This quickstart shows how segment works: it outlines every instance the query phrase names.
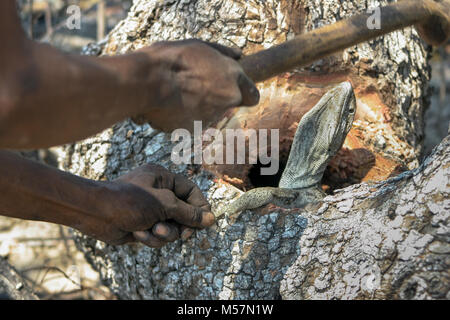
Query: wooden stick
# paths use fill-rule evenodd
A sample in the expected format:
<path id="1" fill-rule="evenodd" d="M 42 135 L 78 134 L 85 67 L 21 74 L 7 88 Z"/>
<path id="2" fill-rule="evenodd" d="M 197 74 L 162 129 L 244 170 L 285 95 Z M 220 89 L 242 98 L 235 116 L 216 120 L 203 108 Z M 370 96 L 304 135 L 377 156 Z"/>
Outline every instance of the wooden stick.
<path id="1" fill-rule="evenodd" d="M 434 0 L 406 0 L 380 8 L 381 29 L 370 29 L 366 24 L 372 13 L 362 13 L 330 25 L 325 26 L 308 33 L 298 36 L 294 39 L 279 45 L 242 58 L 241 63 L 245 72 L 256 82 L 263 81 L 281 73 L 289 71 L 296 67 L 304 66 L 344 49 L 360 43 L 408 26 L 417 25 L 422 37 L 431 42 L 437 44 L 441 43 L 449 37 L 450 31 L 450 0 L 443 0 L 439 2 Z"/>

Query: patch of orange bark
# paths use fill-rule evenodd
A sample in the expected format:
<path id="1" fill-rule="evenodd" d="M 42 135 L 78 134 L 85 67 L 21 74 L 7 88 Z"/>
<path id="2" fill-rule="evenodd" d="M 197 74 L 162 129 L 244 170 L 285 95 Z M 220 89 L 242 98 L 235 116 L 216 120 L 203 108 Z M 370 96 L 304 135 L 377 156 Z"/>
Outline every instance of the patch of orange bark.
<path id="1" fill-rule="evenodd" d="M 390 107 L 384 103 L 383 97 L 377 87 L 376 79 L 361 76 L 348 71 L 341 72 L 316 74 L 310 73 L 285 74 L 258 85 L 261 93 L 261 100 L 257 106 L 248 108 L 236 108 L 229 111 L 223 121 L 218 124 L 218 129 L 279 129 L 280 141 L 280 160 L 285 161 L 289 152 L 297 126 L 300 120 L 318 101 L 325 93 L 335 85 L 343 81 L 350 81 L 353 85 L 357 102 L 357 113 L 355 119 L 366 123 L 370 123 L 375 132 L 381 131 L 383 135 L 396 136 L 390 125 Z M 371 133 L 355 127 L 350 131 L 343 148 L 332 161 L 327 171 L 334 179 L 352 181 L 381 181 L 400 172 L 402 167 L 402 161 L 394 159 L 372 145 L 369 138 Z M 241 188 L 249 184 L 247 176 L 252 165 L 216 165 L 208 168 L 229 182 Z"/>

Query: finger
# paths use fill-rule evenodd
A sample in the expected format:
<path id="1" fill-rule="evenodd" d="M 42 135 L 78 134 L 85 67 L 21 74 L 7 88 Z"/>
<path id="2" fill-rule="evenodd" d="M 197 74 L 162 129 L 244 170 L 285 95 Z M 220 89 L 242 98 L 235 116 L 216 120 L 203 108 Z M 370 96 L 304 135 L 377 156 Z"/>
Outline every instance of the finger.
<path id="1" fill-rule="evenodd" d="M 112 240 L 108 241 L 108 244 L 113 245 L 122 245 L 130 242 L 134 242 L 135 240 L 134 236 L 130 233 L 128 234 L 122 238 L 114 240 Z"/>
<path id="2" fill-rule="evenodd" d="M 195 229 L 182 225 L 176 222 L 169 222 L 165 222 L 157 223 L 152 230 L 153 234 L 160 239 L 168 242 L 172 242 L 177 240 L 181 238 L 184 241 L 191 237 L 195 230 Z M 170 227 L 171 231 L 168 230 Z M 163 225 L 163 228 L 160 226 Z"/>
<path id="3" fill-rule="evenodd" d="M 189 204 L 180 199 L 176 198 L 176 203 L 174 207 L 168 212 L 170 218 L 183 225 L 190 227 L 199 228 L 203 228 L 211 226 L 215 222 L 215 217 L 212 213 L 208 211 L 204 211 L 203 209 Z"/>
<path id="4" fill-rule="evenodd" d="M 181 238 L 184 242 L 185 241 L 192 236 L 192 235 L 195 231 L 195 229 L 184 226 L 181 226 Z"/>
<path id="5" fill-rule="evenodd" d="M 155 237 L 166 242 L 173 242 L 179 239 L 180 237 L 180 225 L 174 222 L 169 222 L 165 221 L 167 222 L 161 222 L 154 225 L 152 229 L 152 232 Z"/>
<path id="6" fill-rule="evenodd" d="M 253 106 L 258 104 L 259 103 L 260 95 L 258 90 L 253 82 L 246 74 L 242 72 L 239 76 L 238 79 L 238 85 L 242 95 L 242 99 L 241 106 Z"/>
<path id="7" fill-rule="evenodd" d="M 201 191 L 195 183 L 185 177 L 181 175 L 176 175 L 174 181 L 174 186 L 173 191 L 178 198 L 194 206 L 202 208 L 206 211 L 210 211 L 210 205 L 205 197 Z"/>
<path id="8" fill-rule="evenodd" d="M 223 54 L 235 60 L 239 60 L 240 59 L 242 55 L 242 51 L 238 48 L 234 48 L 221 45 L 217 43 L 213 43 L 204 41 L 201 41 L 205 44 L 213 48 Z"/>
<path id="9" fill-rule="evenodd" d="M 136 231 L 138 232 L 133 232 L 133 235 L 136 240 L 150 247 L 155 248 L 159 248 L 163 247 L 166 243 L 165 241 L 159 239 L 149 232 L 147 231 Z"/>

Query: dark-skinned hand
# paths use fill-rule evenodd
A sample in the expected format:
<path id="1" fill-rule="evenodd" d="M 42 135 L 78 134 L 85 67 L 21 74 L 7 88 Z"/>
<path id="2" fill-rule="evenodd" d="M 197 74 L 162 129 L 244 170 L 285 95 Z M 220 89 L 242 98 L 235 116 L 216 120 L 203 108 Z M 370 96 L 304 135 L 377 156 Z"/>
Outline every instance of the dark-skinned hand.
<path id="1" fill-rule="evenodd" d="M 193 39 L 183 41 L 165 42 L 160 42 L 146 48 L 138 50 L 135 54 L 148 54 L 154 63 L 148 76 L 157 78 L 159 86 L 155 86 L 159 92 L 152 92 L 152 96 L 158 97 L 156 102 L 152 101 L 151 111 L 144 115 L 133 118 L 139 122 L 148 121 L 156 128 L 168 132 L 180 128 L 186 128 L 192 132 L 194 120 L 204 121 L 205 125 L 220 119 L 226 110 L 232 107 L 256 105 L 259 101 L 259 93 L 254 83 L 244 72 L 241 66 L 237 61 L 241 56 L 241 50 Z"/>
<path id="2" fill-rule="evenodd" d="M 198 187 L 188 179 L 180 175 L 172 173 L 161 166 L 148 164 L 136 169 L 111 182 L 111 186 L 119 191 L 121 195 L 118 201 L 113 201 L 113 218 L 104 234 L 94 234 L 96 238 L 111 244 L 122 244 L 137 240 L 150 247 L 159 248 L 170 242 L 174 241 L 180 238 L 186 239 L 193 233 L 195 228 L 204 228 L 212 225 L 215 221 L 214 216 L 210 211 L 210 206 Z M 100 226 L 93 226 L 92 230 L 103 230 Z M 89 235 L 90 231 L 82 230 Z"/>

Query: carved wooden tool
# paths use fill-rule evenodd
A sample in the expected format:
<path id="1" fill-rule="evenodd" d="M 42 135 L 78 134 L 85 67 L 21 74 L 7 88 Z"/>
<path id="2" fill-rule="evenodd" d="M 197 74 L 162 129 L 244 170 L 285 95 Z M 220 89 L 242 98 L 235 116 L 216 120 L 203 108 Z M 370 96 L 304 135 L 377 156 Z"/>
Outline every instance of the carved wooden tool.
<path id="1" fill-rule="evenodd" d="M 241 63 L 246 73 L 256 82 L 263 81 L 281 73 L 286 72 L 296 67 L 304 66 L 339 51 L 357 44 L 377 37 L 395 30 L 414 25 L 422 38 L 429 44 L 438 46 L 446 42 L 450 36 L 450 0 L 404 0 L 394 4 L 382 7 L 380 17 L 381 29 L 368 29 L 367 22 L 372 13 L 362 13 L 304 34 L 282 44 L 242 58 Z"/>

